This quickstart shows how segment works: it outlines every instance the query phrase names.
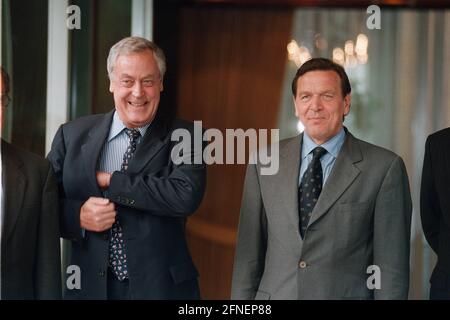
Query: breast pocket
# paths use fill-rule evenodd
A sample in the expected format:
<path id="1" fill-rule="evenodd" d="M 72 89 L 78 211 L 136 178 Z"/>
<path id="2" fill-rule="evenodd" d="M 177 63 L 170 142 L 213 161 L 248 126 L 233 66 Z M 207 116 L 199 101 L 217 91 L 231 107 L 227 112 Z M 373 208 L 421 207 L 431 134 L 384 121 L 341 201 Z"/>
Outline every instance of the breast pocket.
<path id="1" fill-rule="evenodd" d="M 373 205 L 369 202 L 355 202 L 353 203 L 342 203 L 338 205 L 334 219 L 336 244 L 340 250 L 349 250 L 362 243 L 365 243 L 372 233 L 373 227 L 372 217 L 373 215 Z"/>
<path id="2" fill-rule="evenodd" d="M 371 206 L 371 203 L 367 201 L 368 202 L 356 202 L 342 203 L 338 204 L 338 208 L 339 212 L 346 214 L 349 214 L 356 213 L 354 214 L 368 212 Z"/>

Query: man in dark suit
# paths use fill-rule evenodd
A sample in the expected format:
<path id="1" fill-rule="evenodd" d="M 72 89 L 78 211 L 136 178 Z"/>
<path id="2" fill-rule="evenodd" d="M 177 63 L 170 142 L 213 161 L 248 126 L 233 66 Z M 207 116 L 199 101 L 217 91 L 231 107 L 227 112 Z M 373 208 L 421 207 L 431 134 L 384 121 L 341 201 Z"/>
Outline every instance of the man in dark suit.
<path id="1" fill-rule="evenodd" d="M 0 192 L 1 276 L 1 299 L 59 299 L 61 295 L 60 249 L 58 203 L 58 193 L 57 184 L 51 166 L 49 162 L 31 153 L 15 147 L 1 139 L 1 172 L 2 182 Z M 0 89 L 1 93 L 0 132 L 3 113 L 9 102 L 9 77 L 1 67 Z"/>
<path id="2" fill-rule="evenodd" d="M 350 82 L 343 68 L 328 59 L 314 58 L 304 63 L 298 70 L 292 82 L 292 89 L 296 114 L 305 127 L 305 131 L 298 136 L 279 142 L 280 163 L 278 172 L 273 175 L 261 174 L 262 163 L 248 165 L 242 202 L 231 295 L 233 299 L 407 299 L 409 286 L 409 267 L 410 227 L 412 206 L 406 169 L 401 158 L 390 151 L 355 138 L 343 125 L 343 119 L 350 112 L 351 94 Z"/>
<path id="3" fill-rule="evenodd" d="M 89 116 L 62 125 L 56 134 L 48 157 L 52 163 L 60 183 L 60 200 L 62 208 L 62 235 L 72 243 L 70 264 L 79 266 L 81 273 L 81 287 L 67 288 L 65 296 L 71 299 L 199 299 L 198 274 L 189 253 L 185 237 L 185 219 L 196 210 L 204 194 L 206 179 L 206 169 L 204 164 L 175 164 L 170 154 L 176 143 L 171 141 L 171 133 L 178 128 L 193 132 L 193 124 L 179 120 L 168 121 L 163 110 L 158 108 L 165 69 L 165 59 L 162 50 L 153 43 L 143 38 L 131 37 L 120 41 L 111 48 L 107 62 L 110 81 L 110 90 L 114 95 L 115 109 L 106 114 Z"/>
<path id="4" fill-rule="evenodd" d="M 448 128 L 437 132 L 429 136 L 426 141 L 421 186 L 421 197 L 420 201 L 422 226 L 426 239 L 433 250 L 437 255 L 438 259 L 430 280 L 431 284 L 430 295 L 430 299 L 450 299 L 450 189 L 450 128 Z"/>

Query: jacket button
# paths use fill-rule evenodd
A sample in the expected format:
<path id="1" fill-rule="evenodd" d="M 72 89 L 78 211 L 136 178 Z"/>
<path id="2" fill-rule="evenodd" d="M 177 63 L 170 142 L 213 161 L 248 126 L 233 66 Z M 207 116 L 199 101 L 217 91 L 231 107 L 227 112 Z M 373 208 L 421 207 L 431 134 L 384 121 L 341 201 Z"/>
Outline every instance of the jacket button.
<path id="1" fill-rule="evenodd" d="M 305 261 L 300 261 L 299 264 L 299 268 L 303 269 L 306 268 L 307 265 Z"/>
<path id="2" fill-rule="evenodd" d="M 100 270 L 99 272 L 99 276 L 102 277 L 106 276 L 105 275 L 105 271 L 104 270 Z"/>
<path id="3" fill-rule="evenodd" d="M 103 239 L 106 240 L 110 239 L 109 238 L 108 234 L 106 233 L 103 234 Z"/>

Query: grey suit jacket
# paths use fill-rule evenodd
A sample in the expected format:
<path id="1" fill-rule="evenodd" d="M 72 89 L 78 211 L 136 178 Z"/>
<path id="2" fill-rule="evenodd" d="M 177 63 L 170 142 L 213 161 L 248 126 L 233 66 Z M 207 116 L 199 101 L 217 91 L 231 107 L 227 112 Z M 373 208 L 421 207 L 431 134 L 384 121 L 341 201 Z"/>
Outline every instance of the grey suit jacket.
<path id="1" fill-rule="evenodd" d="M 407 173 L 402 159 L 392 152 L 357 139 L 347 131 L 346 139 L 314 209 L 304 239 L 300 237 L 298 210 L 298 183 L 302 135 L 281 141 L 279 145 L 280 151 L 280 168 L 276 175 L 260 175 L 260 163 L 248 165 L 245 181 L 232 283 L 232 299 L 407 299 L 409 286 L 409 257 L 411 216 L 412 207 Z M 380 289 L 369 289 L 366 281 L 375 273 L 366 271 L 371 264 L 380 267 Z"/>

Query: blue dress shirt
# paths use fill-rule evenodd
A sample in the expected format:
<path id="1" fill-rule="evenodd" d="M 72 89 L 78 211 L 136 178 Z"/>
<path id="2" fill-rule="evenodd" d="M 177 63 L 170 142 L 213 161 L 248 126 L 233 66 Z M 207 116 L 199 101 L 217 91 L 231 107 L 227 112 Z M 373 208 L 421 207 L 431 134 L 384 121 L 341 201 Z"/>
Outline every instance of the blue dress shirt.
<path id="1" fill-rule="evenodd" d="M 324 147 L 327 151 L 327 153 L 321 157 L 321 161 L 323 176 L 323 186 L 330 174 L 340 150 L 345 140 L 345 136 L 346 134 L 344 128 L 340 128 L 342 129 L 333 137 L 321 145 L 316 144 L 308 135 L 305 131 L 303 134 L 303 139 L 301 149 L 301 162 L 299 178 L 299 186 L 303 175 L 312 159 L 312 150 L 319 146 Z"/>

